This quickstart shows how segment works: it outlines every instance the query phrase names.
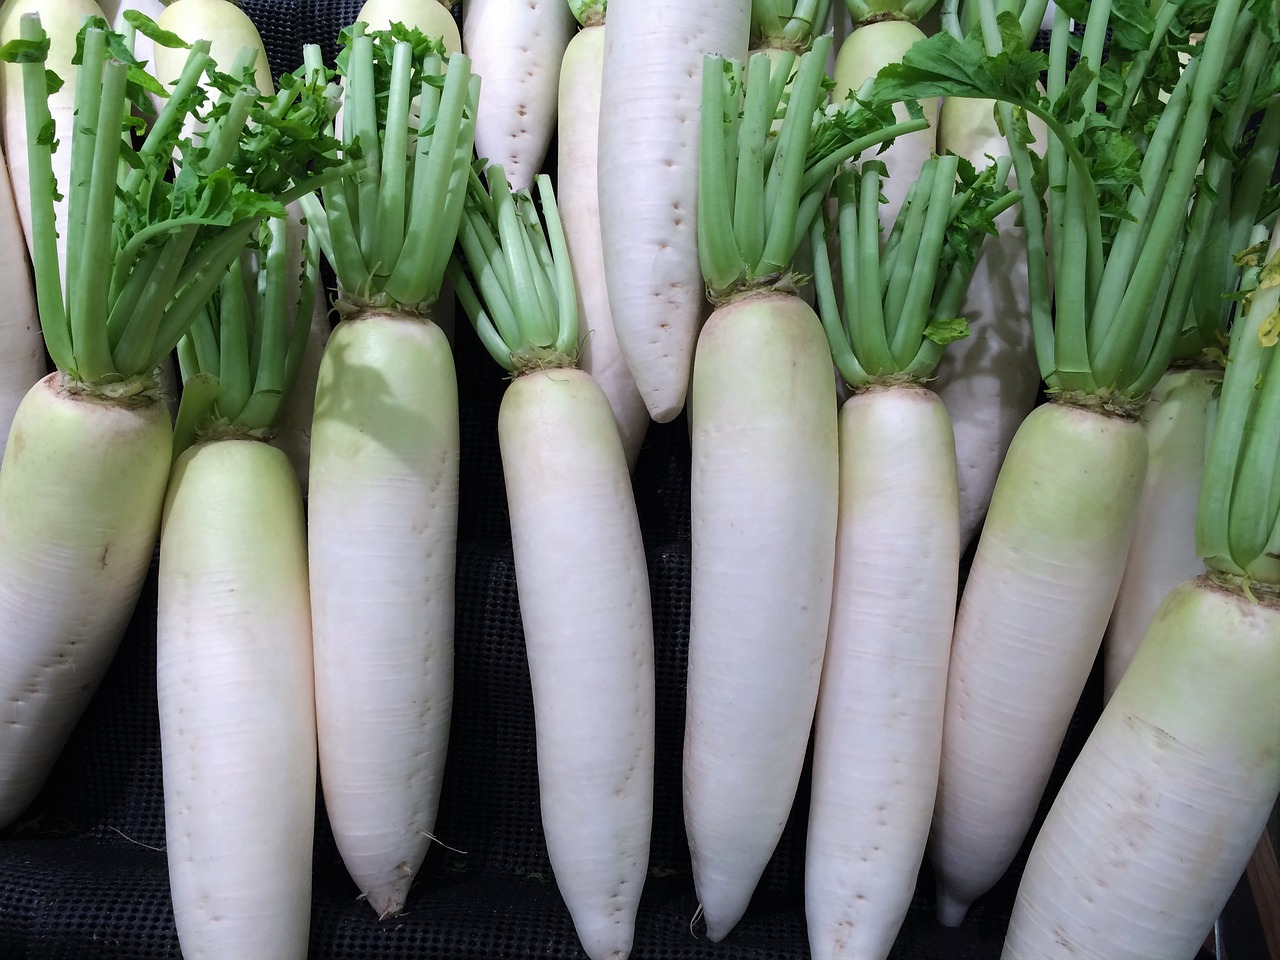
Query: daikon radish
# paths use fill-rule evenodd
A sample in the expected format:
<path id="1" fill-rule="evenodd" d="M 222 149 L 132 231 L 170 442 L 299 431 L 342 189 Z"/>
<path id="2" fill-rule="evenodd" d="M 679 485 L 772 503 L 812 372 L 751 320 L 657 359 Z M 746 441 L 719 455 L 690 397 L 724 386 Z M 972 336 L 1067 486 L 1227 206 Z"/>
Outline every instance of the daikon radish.
<path id="1" fill-rule="evenodd" d="M 667 423 L 683 410 L 699 328 L 704 315 L 703 285 L 698 263 L 697 191 L 701 69 L 705 53 L 743 61 L 747 53 L 750 5 L 748 0 L 612 0 L 604 53 L 599 150 L 599 192 L 601 228 L 608 294 L 619 346 L 653 420 Z"/>
<path id="2" fill-rule="evenodd" d="M 559 190 L 559 209 L 577 288 L 581 338 L 579 367 L 595 378 L 609 399 L 629 463 L 634 466 L 650 422 L 649 414 L 619 347 L 610 307 L 602 246 L 598 183 L 598 153 L 606 5 L 600 4 L 571 4 L 584 25 L 566 47 L 560 73 L 556 167 L 556 180 Z"/>
<path id="3" fill-rule="evenodd" d="M 1054 311 L 1049 312 L 1049 264 L 1039 198 L 1025 198 L 1023 209 L 1037 359 L 1053 401 L 1034 410 L 1016 434 L 1000 472 L 958 613 L 948 685 L 940 784 L 930 847 L 942 923 L 959 924 L 971 903 L 1003 875 L 1030 827 L 1079 694 L 1097 653 L 1118 586 L 1146 466 L 1146 439 L 1134 416 L 1171 358 L 1186 310 L 1168 309 L 1170 265 L 1176 265 L 1202 154 L 1215 137 L 1213 107 L 1224 72 L 1241 57 L 1252 14 L 1235 3 L 1219 3 L 1204 42 L 1164 103 L 1155 98 L 1138 101 L 1121 128 L 1113 119 L 1126 105 L 1128 77 L 1108 76 L 1095 84 L 1067 72 L 1069 23 L 1059 7 L 1048 57 L 1016 52 L 1026 69 L 993 73 L 985 55 L 1007 50 L 993 6 L 979 3 L 981 38 L 961 41 L 944 32 L 918 44 L 877 79 L 879 96 L 958 95 L 998 99 L 1019 183 L 1033 183 L 1023 127 L 1014 121 L 1011 104 L 1042 116 L 1048 128 L 1049 230 L 1052 234 Z M 1083 69 L 1118 70 L 1126 60 L 1123 31 L 1117 30 L 1103 59 L 1110 10 L 1093 5 L 1079 49 Z M 1080 116 L 1114 125 L 1105 139 L 1081 136 L 1079 119 L 1061 120 L 1047 105 L 1070 89 L 1082 97 Z M 1046 98 L 1035 89 L 1040 66 L 1047 68 Z M 1138 42 L 1177 43 L 1177 32 Z M 1122 141 L 1129 163 L 1111 164 Z"/>
<path id="4" fill-rule="evenodd" d="M 814 714 L 832 596 L 838 489 L 837 413 L 830 352 L 816 312 L 796 292 L 792 261 L 819 210 L 830 179 L 843 161 L 913 125 L 885 126 L 885 116 L 852 105 L 836 112 L 818 111 L 829 38 L 823 36 L 802 56 L 757 54 L 744 66 L 709 56 L 704 65 L 699 208 L 699 254 L 709 296 L 717 305 L 698 338 L 690 408 L 692 552 L 684 762 L 684 814 L 696 891 L 709 938 L 719 942 L 736 926 L 781 835 L 796 793 Z M 798 61 L 774 151 L 765 150 L 784 84 Z"/>
<path id="5" fill-rule="evenodd" d="M 308 953 L 316 790 L 316 740 L 306 545 L 301 490 L 286 455 L 266 443 L 302 360 L 319 261 L 308 255 L 306 278 L 292 300 L 287 294 L 298 259 L 290 255 L 287 220 L 276 220 L 229 271 L 217 294 L 179 346 L 185 385 L 175 442 L 178 455 L 167 491 L 160 540 L 157 631 L 157 689 L 165 804 L 166 854 L 175 925 L 184 956 L 211 959 L 256 955 L 303 960 Z"/>
<path id="6" fill-rule="evenodd" d="M 487 168 L 488 194 L 475 183 L 461 236 L 470 278 L 455 269 L 455 284 L 488 351 L 515 377 L 501 400 L 498 428 L 523 629 L 532 685 L 541 815 L 551 867 L 585 952 L 593 960 L 621 960 L 630 956 L 638 907 L 647 872 L 653 807 L 654 681 L 653 629 L 646 558 L 625 453 L 608 399 L 593 378 L 576 368 L 577 304 L 569 256 L 548 177 L 536 178 L 545 229 L 527 191 L 512 195 L 498 164 Z"/>
<path id="7" fill-rule="evenodd" d="M 1120 960 L 1192 960 L 1237 884 L 1280 793 L 1280 617 L 1276 587 L 1280 581 L 1274 545 L 1279 497 L 1274 470 L 1280 447 L 1280 385 L 1274 363 L 1279 232 L 1273 238 L 1260 285 L 1233 330 L 1218 409 L 1208 446 L 1202 494 L 1196 512 L 1196 546 L 1209 570 L 1178 585 L 1165 599 L 1073 766 L 1036 839 L 1019 887 L 1002 956 L 1007 960 L 1073 958 Z"/>
<path id="8" fill-rule="evenodd" d="M 471 57 L 476 73 L 485 80 L 476 130 L 476 148 L 479 158 L 502 166 L 514 189 L 528 189 L 540 170 L 555 130 L 560 70 L 564 52 L 576 28 L 575 18 L 564 0 L 464 0 L 461 48 Z"/>
<path id="9" fill-rule="evenodd" d="M 952 429 L 942 402 L 925 384 L 948 343 L 964 336 L 967 326 L 956 314 L 974 267 L 974 255 L 998 205 L 1012 206 L 1017 196 L 1000 196 L 1008 162 L 981 175 L 954 155 L 929 160 L 909 194 L 894 233 L 903 238 L 881 252 L 876 202 L 880 194 L 880 165 L 872 160 L 837 177 L 837 242 L 844 297 L 840 304 L 822 230 L 812 238 L 819 309 L 836 365 L 854 392 L 840 412 L 840 496 L 832 609 L 816 715 L 811 791 L 805 858 L 805 904 L 811 954 L 817 960 L 842 957 L 885 960 L 910 906 L 927 840 L 937 784 L 946 685 L 960 558 L 956 457 Z"/>
<path id="10" fill-rule="evenodd" d="M 368 167 L 303 202 L 304 213 L 337 277 L 341 320 L 330 337 L 319 369 L 311 436 L 308 525 L 321 786 L 339 853 L 362 895 L 380 918 L 399 914 L 431 842 L 444 770 L 452 697 L 453 629 L 459 445 L 456 377 L 447 337 L 431 320 L 459 225 L 473 150 L 473 133 L 480 86 L 469 59 L 412 30 L 365 31 L 359 22 L 343 35 L 343 151 L 358 137 Z M 389 76 L 388 89 L 378 90 L 375 79 Z"/>
<path id="11" fill-rule="evenodd" d="M 322 90 L 298 86 L 273 118 L 249 87 L 229 86 L 223 93 L 232 104 L 209 127 L 209 151 L 189 164 L 182 196 L 167 175 L 184 117 L 196 107 L 196 80 L 210 64 L 206 44 L 197 43 L 179 86 L 136 153 L 137 167 L 119 164 L 123 133 L 131 123 L 128 103 L 145 95 L 141 74 L 106 53 L 119 39 L 96 27 L 86 30 L 78 110 L 85 119 L 75 125 L 70 149 L 96 174 L 73 181 L 69 207 L 84 218 L 72 238 L 78 283 L 65 285 L 58 270 L 50 144 L 35 135 L 48 123 L 46 71 L 37 58 L 23 64 L 28 113 L 36 288 L 44 338 L 58 370 L 35 385 L 18 408 L 0 476 L 0 542 L 6 567 L 0 574 L 0 703 L 0 823 L 10 823 L 34 797 L 105 671 L 131 615 L 153 554 L 172 450 L 169 416 L 156 397 L 155 367 L 173 349 L 261 219 L 282 215 L 291 190 L 314 190 L 316 182 L 296 186 L 287 171 L 323 163 L 327 144 L 317 133 L 324 106 Z M 34 14 L 21 21 L 27 51 L 40 48 L 44 32 Z M 209 222 L 192 222 L 187 202 L 206 212 Z M 264 107 L 260 124 L 245 125 L 252 106 Z"/>

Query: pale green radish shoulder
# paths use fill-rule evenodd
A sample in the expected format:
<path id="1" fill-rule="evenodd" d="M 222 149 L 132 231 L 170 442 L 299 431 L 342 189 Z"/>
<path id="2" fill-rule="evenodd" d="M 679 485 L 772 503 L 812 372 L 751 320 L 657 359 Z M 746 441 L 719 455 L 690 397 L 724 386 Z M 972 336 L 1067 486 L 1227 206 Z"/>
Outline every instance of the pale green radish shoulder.
<path id="1" fill-rule="evenodd" d="M 253 56 L 254 82 L 260 91 L 269 95 L 275 91 L 271 70 L 261 36 L 253 22 L 232 0 L 174 0 L 166 6 L 156 22 L 163 29 L 170 31 L 189 42 L 199 39 L 210 40 L 210 54 L 221 69 L 228 70 L 249 50 Z M 170 86 L 177 80 L 185 59 L 180 52 L 176 55 L 165 46 L 156 47 L 154 71 L 160 80 Z"/>
<path id="2" fill-rule="evenodd" d="M 448 3 L 443 0 L 366 0 L 355 16 L 354 21 L 364 23 L 371 30 L 388 29 L 392 24 L 397 22 L 419 30 L 428 37 L 441 39 L 446 53 L 459 53 L 463 47 L 459 28 Z"/>

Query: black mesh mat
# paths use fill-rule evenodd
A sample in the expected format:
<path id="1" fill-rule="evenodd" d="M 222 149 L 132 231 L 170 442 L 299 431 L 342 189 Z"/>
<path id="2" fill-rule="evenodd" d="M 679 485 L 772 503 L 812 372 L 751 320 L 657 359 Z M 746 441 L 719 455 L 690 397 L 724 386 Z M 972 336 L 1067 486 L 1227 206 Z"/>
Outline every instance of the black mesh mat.
<path id="1" fill-rule="evenodd" d="M 462 491 L 458 569 L 456 693 L 448 768 L 436 830 L 443 844 L 433 847 L 402 917 L 379 923 L 343 870 L 320 805 L 316 834 L 311 957 L 337 960 L 578 958 L 582 955 L 546 858 L 539 817 L 529 684 L 524 658 L 495 425 L 504 378 L 464 327 L 456 339 L 462 415 Z M 148 960 L 180 957 L 168 897 L 154 682 L 155 568 L 116 661 L 39 798 L 16 825 L 0 832 L 0 960 Z M 680 784 L 689 547 L 687 431 L 684 418 L 652 428 L 636 469 L 635 484 L 649 559 L 657 636 L 657 731 L 656 808 L 650 867 L 632 955 L 639 960 L 729 957 L 744 960 L 795 960 L 808 956 L 802 912 L 802 865 L 806 787 L 745 919 L 723 944 L 710 944 L 691 923 L 696 906 L 681 819 Z M 932 918 L 932 883 L 926 866 L 893 960 L 993 960 L 997 957 L 1025 850 L 1007 879 L 975 905 L 961 929 L 943 929 Z M 359 0 L 244 0 L 243 6 L 259 25 L 275 72 L 295 67 L 306 41 L 321 41 L 331 59 L 337 30 L 359 9 Z M 1081 705 L 1050 789 L 1055 789 L 1099 705 L 1096 677 Z"/>

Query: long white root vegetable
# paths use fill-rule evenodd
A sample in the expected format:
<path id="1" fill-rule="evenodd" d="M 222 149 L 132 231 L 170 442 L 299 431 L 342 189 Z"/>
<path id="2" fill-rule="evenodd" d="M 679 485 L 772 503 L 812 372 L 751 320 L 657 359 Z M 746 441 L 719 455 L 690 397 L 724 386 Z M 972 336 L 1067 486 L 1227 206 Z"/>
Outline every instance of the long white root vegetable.
<path id="1" fill-rule="evenodd" d="M 153 552 L 173 450 L 169 412 L 158 402 L 155 369 L 184 335 L 263 216 L 263 188 L 278 196 L 291 184 L 276 162 L 284 157 L 306 167 L 319 160 L 318 116 L 328 101 L 325 87 L 309 87 L 284 106 L 283 125 L 302 135 L 275 137 L 270 151 L 262 149 L 260 128 L 247 125 L 256 92 L 244 85 L 225 84 L 242 108 L 211 118 L 207 151 L 193 152 L 181 195 L 165 177 L 181 126 L 200 98 L 195 81 L 208 67 L 207 43 L 195 43 L 181 89 L 172 97 L 165 121 L 152 127 L 130 165 L 119 163 L 124 132 L 132 127 L 129 67 L 107 52 L 114 40 L 94 26 L 83 31 L 80 102 L 72 137 L 77 164 L 99 175 L 71 183 L 70 211 L 78 223 L 66 281 L 58 269 L 50 143 L 37 134 L 47 126 L 47 72 L 38 60 L 23 63 L 23 85 L 27 90 L 34 249 L 33 262 L 43 335 L 58 371 L 35 384 L 18 408 L 0 476 L 0 541 L 6 566 L 0 589 L 5 617 L 0 649 L 4 719 L 0 724 L 0 820 L 9 821 L 32 798 L 104 672 L 137 601 Z M 183 202 L 220 207 L 219 222 L 192 227 Z M 40 45 L 45 32 L 37 15 L 22 17 L 22 38 Z M 227 191 L 228 175 L 251 188 Z"/>
<path id="2" fill-rule="evenodd" d="M 565 50 L 560 75 L 556 169 L 559 208 L 577 287 L 581 349 L 578 366 L 596 378 L 608 398 L 630 463 L 634 466 L 650 422 L 650 416 L 619 346 L 610 307 L 602 247 L 598 179 L 598 155 L 605 21 L 589 18 Z"/>
<path id="3" fill-rule="evenodd" d="M 816 715 L 811 799 L 805 861 L 806 919 L 814 959 L 887 957 L 911 902 L 928 835 L 938 775 L 948 663 L 960 554 L 954 444 L 949 420 L 939 398 L 925 387 L 874 387 L 854 394 L 840 409 L 840 507 L 831 622 Z"/>
<path id="4" fill-rule="evenodd" d="M 825 310 L 822 319 L 794 289 L 793 260 L 818 217 L 833 173 L 843 161 L 912 125 L 885 127 L 855 102 L 832 111 L 818 109 L 825 96 L 821 78 L 831 39 L 823 35 L 803 55 L 756 53 L 745 66 L 708 56 L 703 69 L 699 257 L 710 297 L 717 305 L 698 337 L 690 407 L 692 541 L 684 764 L 684 811 L 696 892 L 710 939 L 721 941 L 740 920 L 781 835 L 794 800 L 814 716 L 832 602 L 839 479 L 837 404 Z M 791 82 L 773 153 L 764 161 L 785 80 Z"/>
<path id="5" fill-rule="evenodd" d="M 1273 543 L 1280 500 L 1274 465 L 1280 449 L 1280 383 L 1274 363 L 1275 340 L 1264 332 L 1274 325 L 1280 289 L 1275 268 L 1280 261 L 1280 231 L 1276 231 L 1256 290 L 1231 325 L 1230 346 L 1205 457 L 1201 495 L 1195 507 L 1195 549 L 1209 570 L 1176 586 L 1166 597 L 1062 786 L 1036 839 L 1019 886 L 1003 955 L 1006 960 L 1192 960 L 1235 888 L 1280 793 L 1280 594 L 1280 568 Z"/>
<path id="6" fill-rule="evenodd" d="M 655 714 L 654 641 L 647 566 L 627 460 L 608 398 L 592 376 L 578 368 L 578 298 L 556 200 L 547 175 L 535 178 L 541 213 L 528 191 L 512 192 L 500 164 L 486 170 L 487 192 L 476 179 L 469 190 L 461 245 L 467 268 L 455 264 L 450 273 L 468 315 L 488 353 L 515 378 L 503 395 L 498 417 L 498 435 L 511 526 L 512 546 L 532 689 L 542 825 L 552 871 L 585 952 L 593 960 L 624 960 L 631 954 L 638 908 L 647 871 L 653 808 Z"/>
<path id="7" fill-rule="evenodd" d="M 462 46 L 484 83 L 476 129 L 476 151 L 480 158 L 503 167 L 514 189 L 529 189 L 541 167 L 555 130 L 560 68 L 564 52 L 577 26 L 566 0 L 466 0 L 463 7 Z"/>
<path id="8" fill-rule="evenodd" d="M 1185 582 L 1169 594 L 1071 770 L 1039 832 L 1021 881 L 1002 956 L 1007 960 L 1192 960 L 1241 876 L 1280 792 L 1280 651 L 1280 609 L 1269 595 L 1250 600 L 1240 589 L 1206 577 Z"/>
<path id="9" fill-rule="evenodd" d="M 816 716 L 805 866 L 805 908 L 811 954 L 817 960 L 886 960 L 907 915 L 925 851 L 937 789 L 947 683 L 961 552 L 955 442 L 945 406 L 926 384 L 958 329 L 939 330 L 954 319 L 972 276 L 981 224 L 1015 201 L 1004 185 L 1009 163 L 963 169 L 957 156 L 938 156 L 927 161 L 892 231 L 897 240 L 882 248 L 876 205 L 881 195 L 879 163 L 864 163 L 836 176 L 834 225 L 816 224 L 811 234 L 816 298 L 834 363 L 852 392 L 840 411 L 840 498 L 832 608 Z"/>
<path id="10" fill-rule="evenodd" d="M 599 195 L 602 239 L 609 299 L 620 348 L 653 420 L 670 422 L 683 408 L 705 301 L 697 251 L 697 199 L 701 77 L 704 54 L 712 53 L 744 60 L 748 45 L 750 4 L 745 0 L 612 0 L 609 8 L 602 81 L 599 156 Z"/>
<path id="11" fill-rule="evenodd" d="M 942 763 L 929 855 L 937 878 L 939 920 L 957 926 L 973 900 L 993 886 L 1012 862 L 1032 822 L 1081 691 L 1098 652 L 1118 586 L 1136 514 L 1147 458 L 1146 436 L 1136 421 L 1054 401 L 1034 409 L 1015 436 L 999 475 L 956 620 L 946 698 Z"/>
<path id="12" fill-rule="evenodd" d="M 691 397 L 692 529 L 691 607 L 684 758 L 684 812 L 696 888 L 710 939 L 718 942 L 738 922 L 779 839 L 794 799 L 815 709 L 832 594 L 838 489 L 837 416 L 830 353 L 815 314 L 799 297 L 761 293 L 733 301 L 715 310 L 700 336 Z"/>
<path id="13" fill-rule="evenodd" d="M 648 576 L 627 463 L 606 397 L 588 374 L 572 369 L 546 370 L 521 375 L 505 392 L 498 423 L 523 627 L 532 681 L 542 822 L 553 873 L 587 955 L 595 960 L 621 960 L 631 953 L 637 909 L 647 873 L 653 802 L 654 664 Z"/>
<path id="14" fill-rule="evenodd" d="M 1103 698 L 1110 699 L 1161 603 L 1175 586 L 1198 575 L 1204 567 L 1195 546 L 1195 510 L 1200 496 L 1211 401 L 1222 380 L 1221 368 L 1182 368 L 1169 371 L 1155 388 L 1142 416 L 1148 439 L 1149 464 L 1130 549 L 1104 641 Z"/>
<path id="15" fill-rule="evenodd" d="M 353 139 L 381 146 L 366 162 L 378 164 L 378 177 L 351 176 L 321 191 L 323 203 L 304 199 L 304 210 L 336 275 L 343 318 L 328 340 L 318 375 L 311 435 L 308 520 L 320 773 L 327 812 L 343 862 L 370 906 L 381 918 L 399 914 L 433 838 L 451 715 L 459 444 L 457 381 L 448 339 L 432 318 L 457 233 L 473 152 L 473 131 L 481 85 L 464 53 L 448 54 L 439 43 L 415 44 L 397 29 L 366 32 L 359 23 L 350 35 L 344 78 L 343 150 L 353 150 Z M 384 92 L 374 85 L 380 69 L 392 79 Z"/>
<path id="16" fill-rule="evenodd" d="M 447 340 L 437 327 L 420 319 L 373 313 L 343 320 L 331 335 L 319 373 L 311 439 L 308 518 L 320 759 L 326 809 L 349 872 L 380 917 L 398 914 L 432 839 L 443 774 L 452 701 L 454 560 L 458 489 L 457 386 Z"/>
<path id="17" fill-rule="evenodd" d="M 10 824 L 33 800 L 114 655 L 131 616 L 153 555 L 171 454 L 170 420 L 163 405 L 149 398 L 122 404 L 71 389 L 60 373 L 52 373 L 33 386 L 16 412 L 0 475 L 0 604 L 4 626 L 0 631 L 0 824 Z"/>
<path id="18" fill-rule="evenodd" d="M 217 960 L 252 956 L 304 960 L 308 952 L 316 790 L 316 748 L 305 532 L 299 486 L 286 455 L 258 440 L 226 439 L 191 447 L 177 461 L 165 505 L 158 588 L 157 677 L 166 813 L 166 850 L 175 921 L 185 957 Z"/>

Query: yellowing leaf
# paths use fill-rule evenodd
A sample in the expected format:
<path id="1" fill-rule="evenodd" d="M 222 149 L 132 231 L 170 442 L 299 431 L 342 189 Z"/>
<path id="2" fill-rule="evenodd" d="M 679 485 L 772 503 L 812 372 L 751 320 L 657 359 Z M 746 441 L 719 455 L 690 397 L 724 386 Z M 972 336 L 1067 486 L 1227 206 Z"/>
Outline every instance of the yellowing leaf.
<path id="1" fill-rule="evenodd" d="M 1280 340 L 1280 306 L 1262 320 L 1258 330 L 1259 343 L 1264 347 L 1274 347 Z"/>

